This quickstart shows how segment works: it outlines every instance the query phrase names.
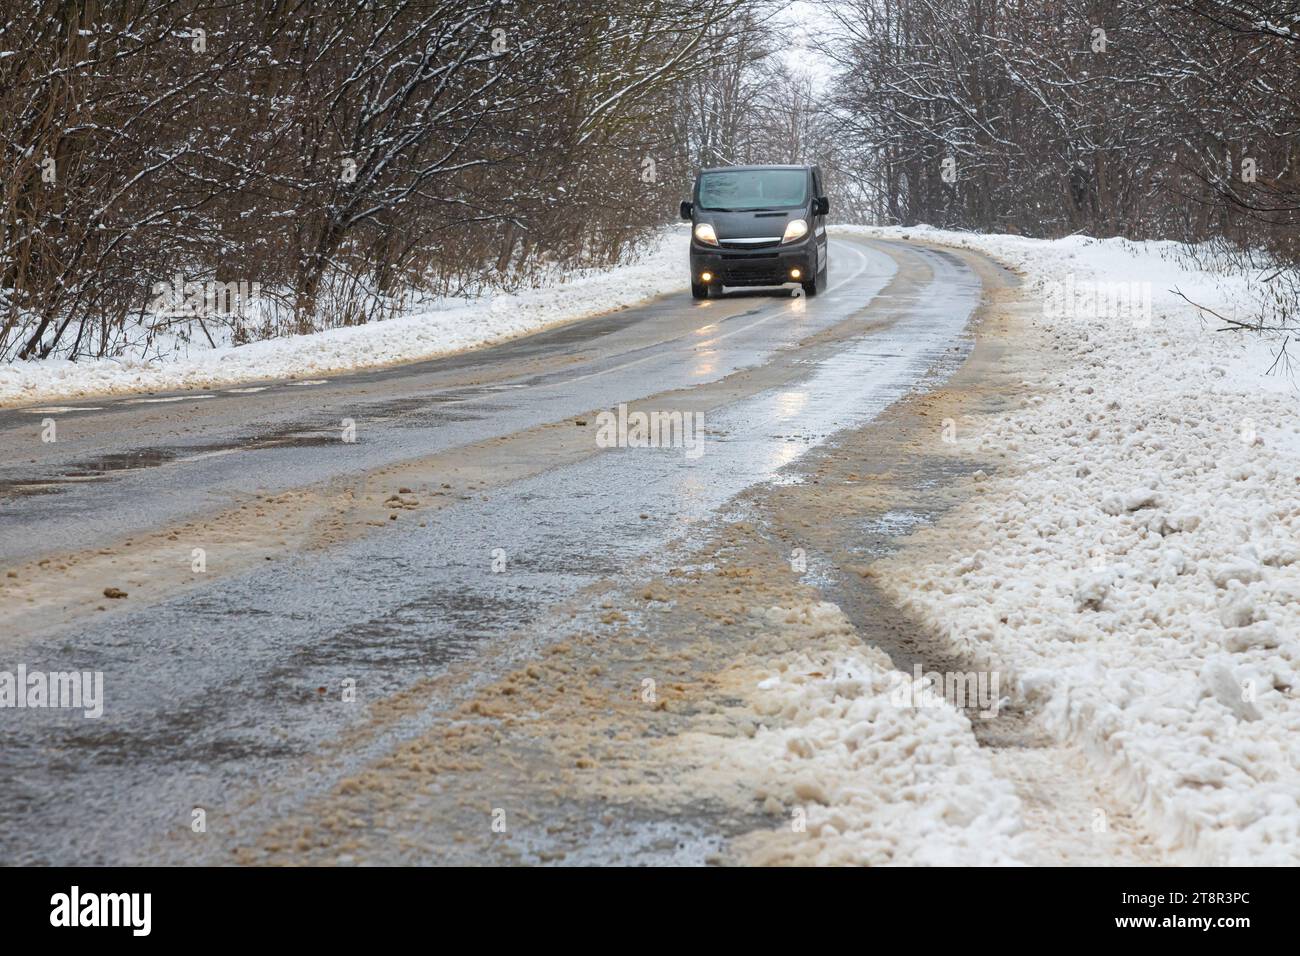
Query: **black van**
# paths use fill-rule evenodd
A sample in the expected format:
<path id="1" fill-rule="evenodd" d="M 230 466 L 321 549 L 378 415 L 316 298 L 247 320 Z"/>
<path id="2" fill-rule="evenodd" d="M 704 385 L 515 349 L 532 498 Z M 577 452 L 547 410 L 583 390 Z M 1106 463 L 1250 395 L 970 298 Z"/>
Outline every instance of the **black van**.
<path id="1" fill-rule="evenodd" d="M 681 203 L 681 217 L 692 221 L 690 256 L 692 295 L 704 299 L 726 287 L 773 286 L 799 282 L 805 295 L 812 296 L 825 289 L 827 280 L 827 242 L 825 220 L 830 204 L 823 192 L 823 178 L 818 166 L 729 166 L 701 170 L 696 178 L 691 201 Z"/>

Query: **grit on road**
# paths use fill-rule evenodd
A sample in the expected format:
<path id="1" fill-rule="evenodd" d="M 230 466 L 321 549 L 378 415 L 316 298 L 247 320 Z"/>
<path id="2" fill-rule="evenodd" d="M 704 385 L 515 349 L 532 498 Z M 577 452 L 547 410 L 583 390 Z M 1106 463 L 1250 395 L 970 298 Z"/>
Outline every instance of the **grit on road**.
<path id="1" fill-rule="evenodd" d="M 818 513 L 825 500 L 773 504 L 772 495 L 817 484 L 834 449 L 892 458 L 890 473 L 920 495 L 945 481 L 908 439 L 918 422 L 897 411 L 959 373 L 978 380 L 970 321 L 1014 280 L 979 256 L 904 242 L 834 240 L 828 292 L 810 299 L 763 291 L 696 302 L 684 293 L 474 352 L 324 380 L 274 381 L 204 392 L 119 397 L 0 412 L 0 592 L 7 622 L 0 648 L 7 664 L 105 674 L 103 718 L 53 710 L 11 711 L 0 761 L 0 850 L 9 862 L 363 861 L 368 862 L 725 860 L 730 844 L 764 825 L 757 806 L 657 799 L 654 785 L 612 801 L 587 741 L 544 752 L 503 729 L 502 715 L 465 702 L 503 676 L 586 644 L 605 683 L 635 703 L 652 645 L 716 671 L 727 667 L 728 649 L 713 636 L 707 653 L 682 643 L 719 594 L 697 587 L 645 598 L 646 586 L 705 554 L 716 564 L 741 512 L 769 539 L 798 512 L 811 551 L 862 523 L 847 513 Z M 773 583 L 784 554 L 773 550 L 768 567 L 734 582 L 742 600 L 761 605 L 809 588 L 860 612 L 859 635 L 906 665 L 919 646 L 901 623 L 833 565 L 803 582 Z M 599 415 L 619 407 L 700 417 L 701 449 L 602 447 Z M 553 743 L 606 722 L 610 740 L 653 732 L 610 717 L 624 705 L 576 707 L 597 683 L 592 671 L 584 691 L 549 688 L 576 706 L 546 732 Z M 410 765 L 409 747 L 442 754 L 425 781 L 391 770 Z M 519 808 L 513 841 L 491 840 L 497 803 Z M 879 462 L 859 460 L 855 471 L 885 473 Z M 645 613 L 647 599 L 678 616 Z M 449 727 L 462 748 L 449 757 Z M 41 440 L 53 419 L 58 440 Z"/>

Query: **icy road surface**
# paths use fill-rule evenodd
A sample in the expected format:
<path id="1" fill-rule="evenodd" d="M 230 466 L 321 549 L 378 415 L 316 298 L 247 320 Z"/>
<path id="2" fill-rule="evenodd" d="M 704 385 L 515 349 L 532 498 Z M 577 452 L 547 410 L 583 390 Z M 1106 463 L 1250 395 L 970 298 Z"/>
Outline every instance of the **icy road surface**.
<path id="1" fill-rule="evenodd" d="M 367 717 L 365 705 L 543 620 L 547 609 L 585 588 L 648 562 L 747 487 L 777 479 L 781 469 L 837 431 L 869 421 L 890 403 L 962 359 L 966 323 L 981 299 L 981 282 L 959 257 L 910 243 L 833 241 L 829 292 L 810 300 L 759 291 L 696 303 L 685 293 L 475 352 L 317 382 L 268 382 L 238 389 L 93 400 L 0 413 L 0 568 L 29 567 L 44 557 L 69 580 L 43 592 L 2 591 L 7 625 L 0 646 L 0 670 L 104 672 L 104 716 L 93 721 L 72 710 L 6 710 L 0 761 L 0 857 L 9 863 L 106 863 L 174 859 L 161 845 L 190 829 L 192 808 L 275 817 L 257 796 L 266 782 L 294 776 L 305 759 Z M 694 458 L 679 449 L 601 449 L 594 440 L 595 414 L 622 404 L 703 415 L 704 453 Z M 324 511 L 303 509 L 304 488 L 316 500 L 339 494 L 417 502 L 324 527 Z M 336 781 L 304 775 L 300 799 Z M 338 690 L 350 681 L 361 706 L 337 706 Z M 121 600 L 98 596 L 110 584 L 129 592 Z M 57 422 L 57 442 L 41 441 L 48 419 Z M 135 547 L 150 555 L 124 566 Z"/>

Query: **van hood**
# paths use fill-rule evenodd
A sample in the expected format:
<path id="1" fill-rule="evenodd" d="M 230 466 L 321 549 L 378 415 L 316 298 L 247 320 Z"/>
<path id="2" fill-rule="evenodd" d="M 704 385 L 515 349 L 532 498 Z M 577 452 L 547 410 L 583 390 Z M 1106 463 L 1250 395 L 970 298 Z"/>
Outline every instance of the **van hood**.
<path id="1" fill-rule="evenodd" d="M 720 242 L 724 242 L 730 239 L 782 237 L 787 224 L 792 219 L 807 218 L 807 210 L 801 207 L 781 210 L 732 212 L 711 211 L 697 208 L 696 223 L 705 222 L 712 224 Z"/>

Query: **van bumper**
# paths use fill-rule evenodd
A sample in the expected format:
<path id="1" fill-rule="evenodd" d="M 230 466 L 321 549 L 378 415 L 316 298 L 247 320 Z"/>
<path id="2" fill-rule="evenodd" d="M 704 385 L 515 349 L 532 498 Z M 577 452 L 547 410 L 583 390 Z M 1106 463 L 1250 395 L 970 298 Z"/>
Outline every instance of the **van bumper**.
<path id="1" fill-rule="evenodd" d="M 781 285 L 794 282 L 812 281 L 817 266 L 815 245 L 810 238 L 783 246 L 754 249 L 732 249 L 702 246 L 692 241 L 690 252 L 690 263 L 693 282 L 704 284 L 703 274 L 707 272 L 711 277 L 708 284 L 730 287 Z M 791 276 L 791 270 L 799 269 L 800 277 Z"/>

